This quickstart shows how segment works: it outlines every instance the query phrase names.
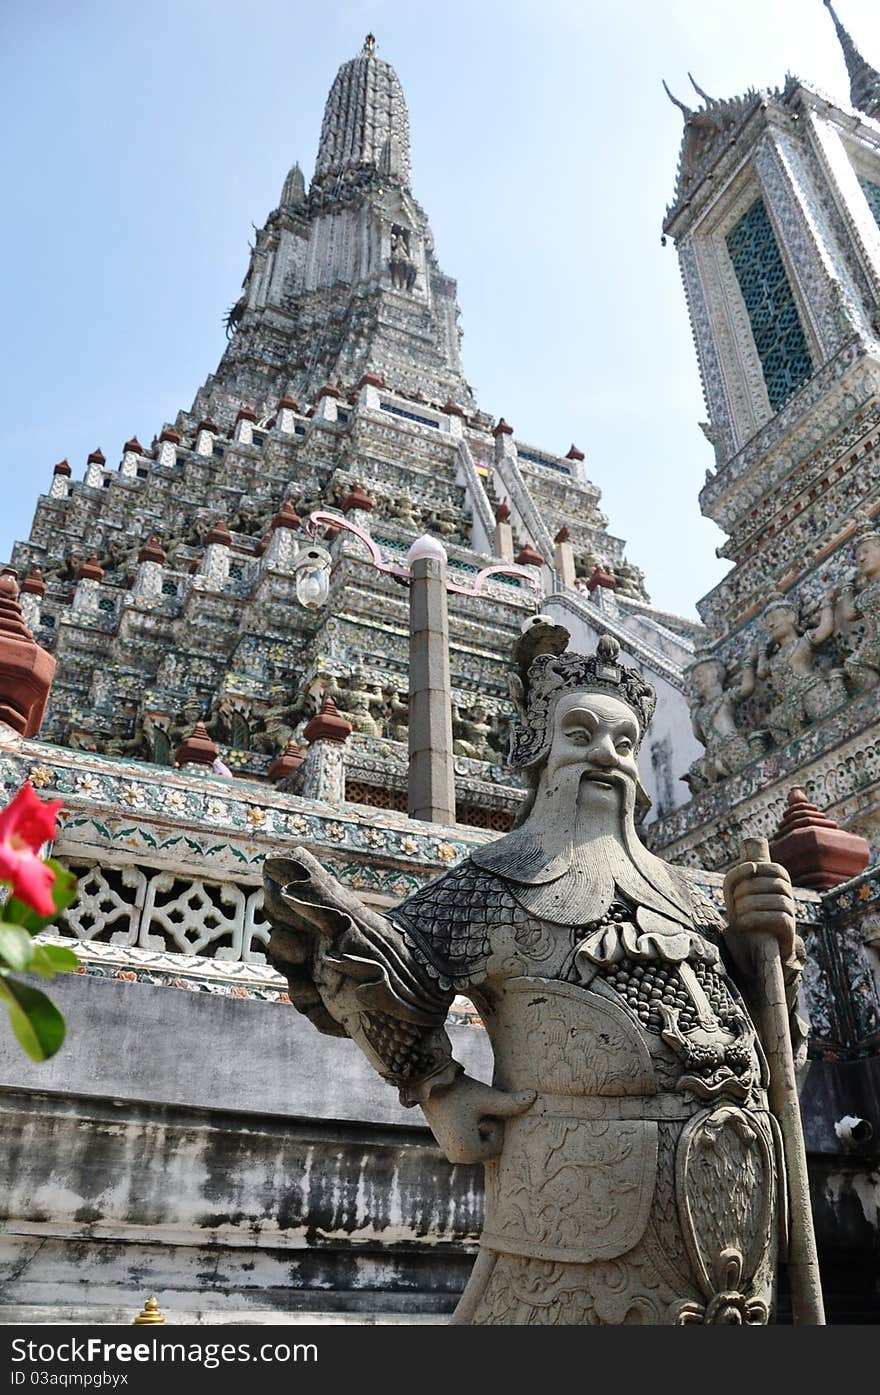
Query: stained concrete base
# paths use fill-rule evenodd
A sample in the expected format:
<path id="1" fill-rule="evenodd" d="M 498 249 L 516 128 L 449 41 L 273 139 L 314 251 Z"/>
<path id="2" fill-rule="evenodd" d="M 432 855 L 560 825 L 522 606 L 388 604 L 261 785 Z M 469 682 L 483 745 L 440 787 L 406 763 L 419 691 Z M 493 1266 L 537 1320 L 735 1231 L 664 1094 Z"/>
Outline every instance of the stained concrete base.
<path id="1" fill-rule="evenodd" d="M 323 1037 L 289 1005 L 214 996 L 140 984 L 72 976 L 52 987 L 68 1020 L 68 1040 L 60 1055 L 41 1067 L 26 1060 L 8 1034 L 0 1034 L 0 1126 L 4 1139 L 6 1183 L 0 1196 L 0 1313 L 4 1322 L 21 1321 L 23 1314 L 63 1315 L 62 1321 L 130 1322 L 151 1292 L 175 1322 L 443 1321 L 453 1309 L 471 1268 L 482 1220 L 482 1169 L 451 1166 L 439 1152 L 419 1110 L 405 1110 L 349 1041 Z M 485 1077 L 490 1056 L 482 1029 L 452 1027 L 457 1055 Z"/>

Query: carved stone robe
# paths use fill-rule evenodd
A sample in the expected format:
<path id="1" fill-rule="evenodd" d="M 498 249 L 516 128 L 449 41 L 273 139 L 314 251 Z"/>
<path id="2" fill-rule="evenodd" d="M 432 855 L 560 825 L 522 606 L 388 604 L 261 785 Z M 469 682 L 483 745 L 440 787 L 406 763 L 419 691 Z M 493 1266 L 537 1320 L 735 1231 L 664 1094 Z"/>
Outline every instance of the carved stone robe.
<path id="1" fill-rule="evenodd" d="M 464 992 L 478 1006 L 495 1051 L 494 1085 L 509 1091 L 535 1090 L 532 1107 L 506 1122 L 502 1153 L 486 1165 L 486 1211 L 479 1257 L 453 1321 L 478 1324 L 766 1323 L 770 1317 L 776 1256 L 784 1238 L 785 1205 L 779 1203 L 782 1154 L 776 1123 L 767 1108 L 766 1065 L 743 999 L 724 965 L 719 916 L 677 870 L 678 903 L 691 905 L 674 923 L 617 893 L 601 918 L 579 924 L 564 896 L 556 913 L 551 888 L 510 880 L 492 866 L 494 843 L 382 916 L 367 910 L 303 851 L 267 864 L 267 897 L 277 966 L 288 975 L 293 1000 L 322 1030 L 352 1036 L 408 1105 L 453 1082 L 460 1071 L 442 1024 L 453 995 Z"/>

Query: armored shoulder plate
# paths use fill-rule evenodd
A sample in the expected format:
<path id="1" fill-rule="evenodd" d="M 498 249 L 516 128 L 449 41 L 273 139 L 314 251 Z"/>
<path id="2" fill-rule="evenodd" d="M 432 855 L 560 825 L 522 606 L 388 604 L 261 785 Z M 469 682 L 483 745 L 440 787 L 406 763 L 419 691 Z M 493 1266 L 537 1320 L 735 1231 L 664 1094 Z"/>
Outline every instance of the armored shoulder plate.
<path id="1" fill-rule="evenodd" d="M 403 932 L 419 959 L 441 988 L 464 991 L 482 971 L 491 952 L 490 933 L 495 926 L 527 923 L 528 917 L 501 880 L 478 866 L 470 858 L 414 894 L 388 913 L 388 917 Z"/>

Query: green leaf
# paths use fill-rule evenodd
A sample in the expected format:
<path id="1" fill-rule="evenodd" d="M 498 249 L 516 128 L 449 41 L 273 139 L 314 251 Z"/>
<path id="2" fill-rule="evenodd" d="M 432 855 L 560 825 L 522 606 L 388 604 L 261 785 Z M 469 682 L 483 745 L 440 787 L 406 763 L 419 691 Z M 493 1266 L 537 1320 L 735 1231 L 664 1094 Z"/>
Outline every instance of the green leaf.
<path id="1" fill-rule="evenodd" d="M 63 945 L 47 944 L 42 944 L 33 947 L 33 956 L 27 970 L 47 978 L 54 977 L 55 973 L 74 970 L 79 966 L 79 962 L 74 952 Z"/>
<path id="2" fill-rule="evenodd" d="M 0 960 L 6 966 L 17 971 L 24 971 L 30 968 L 34 947 L 30 934 L 22 926 L 0 922 Z"/>
<path id="3" fill-rule="evenodd" d="M 0 999 L 6 1002 L 13 1032 L 25 1052 L 35 1061 L 43 1061 L 55 1054 L 63 1043 L 66 1028 L 62 1014 L 45 994 L 8 977 L 0 978 Z"/>
<path id="4" fill-rule="evenodd" d="M 11 897 L 3 908 L 4 919 L 24 927 L 30 934 L 38 933 L 53 922 L 59 914 L 75 901 L 77 894 L 77 880 L 74 874 L 53 859 L 47 859 L 47 864 L 56 875 L 51 890 L 54 908 L 50 916 L 42 916 L 32 908 L 16 898 Z"/>

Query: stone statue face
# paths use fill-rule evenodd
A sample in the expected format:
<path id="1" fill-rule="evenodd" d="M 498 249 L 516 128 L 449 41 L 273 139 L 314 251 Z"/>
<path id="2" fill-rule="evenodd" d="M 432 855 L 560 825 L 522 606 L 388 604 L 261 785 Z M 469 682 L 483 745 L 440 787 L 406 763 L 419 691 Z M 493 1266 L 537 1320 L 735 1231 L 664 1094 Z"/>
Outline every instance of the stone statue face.
<path id="1" fill-rule="evenodd" d="M 699 696 L 705 700 L 710 700 L 720 695 L 723 690 L 723 669 L 721 663 L 705 663 L 694 669 L 693 674 L 694 685 Z"/>
<path id="2" fill-rule="evenodd" d="M 606 811 L 621 808 L 621 792 L 629 785 L 635 788 L 638 783 L 637 753 L 639 730 L 637 719 L 628 706 L 617 698 L 602 693 L 573 691 L 562 695 L 557 702 L 553 717 L 551 744 L 546 767 L 546 780 L 549 786 L 558 786 L 560 773 L 574 767 L 580 770 L 578 807 L 583 810 Z"/>
<path id="3" fill-rule="evenodd" d="M 860 540 L 856 546 L 854 555 L 858 567 L 866 578 L 873 580 L 880 576 L 880 538 L 867 537 Z"/>
<path id="4" fill-rule="evenodd" d="M 767 629 L 772 640 L 780 643 L 796 634 L 795 613 L 793 609 L 786 607 L 779 607 L 772 610 L 765 616 Z"/>

